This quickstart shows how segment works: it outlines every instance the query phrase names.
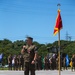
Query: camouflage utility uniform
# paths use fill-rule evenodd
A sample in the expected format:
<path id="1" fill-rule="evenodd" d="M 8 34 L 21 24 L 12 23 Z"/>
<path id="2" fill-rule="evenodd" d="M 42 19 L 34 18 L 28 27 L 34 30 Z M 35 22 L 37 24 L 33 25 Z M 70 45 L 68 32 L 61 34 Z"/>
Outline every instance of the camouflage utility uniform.
<path id="1" fill-rule="evenodd" d="M 29 47 L 27 44 L 24 50 L 24 75 L 29 75 L 29 71 L 31 71 L 31 75 L 35 75 L 35 64 L 31 64 L 31 63 L 34 59 L 35 51 L 36 53 L 35 45 L 30 45 Z"/>

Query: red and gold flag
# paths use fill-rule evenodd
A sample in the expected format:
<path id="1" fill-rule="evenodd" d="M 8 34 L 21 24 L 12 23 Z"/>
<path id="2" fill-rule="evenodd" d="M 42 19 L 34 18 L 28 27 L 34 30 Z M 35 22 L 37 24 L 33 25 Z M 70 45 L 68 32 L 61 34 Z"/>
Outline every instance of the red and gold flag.
<path id="1" fill-rule="evenodd" d="M 60 10 L 58 10 L 58 14 L 56 19 L 56 23 L 54 29 L 54 35 L 55 35 L 61 30 L 62 26 L 62 21 L 60 13 Z"/>

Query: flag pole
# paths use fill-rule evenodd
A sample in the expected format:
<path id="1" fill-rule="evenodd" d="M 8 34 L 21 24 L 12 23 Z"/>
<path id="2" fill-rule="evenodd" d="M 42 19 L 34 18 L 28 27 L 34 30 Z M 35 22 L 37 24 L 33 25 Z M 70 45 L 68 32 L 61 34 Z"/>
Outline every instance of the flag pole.
<path id="1" fill-rule="evenodd" d="M 58 67 L 59 71 L 59 75 L 61 75 L 61 67 L 60 63 L 61 65 L 60 61 L 61 63 L 60 58 L 60 31 L 59 29 L 58 36 L 58 61 L 59 59 L 58 65 L 59 63 L 59 69 Z M 58 4 L 57 5 L 59 10 L 61 5 L 59 4 Z"/>
<path id="2" fill-rule="evenodd" d="M 61 65 L 60 61 L 61 63 L 60 58 L 60 30 L 58 33 L 58 45 L 59 49 L 58 47 L 59 52 L 58 50 L 59 62 L 58 61 L 59 65 L 59 75 L 61 75 L 61 71 L 60 73 L 61 69 L 61 66 L 60 63 Z"/>

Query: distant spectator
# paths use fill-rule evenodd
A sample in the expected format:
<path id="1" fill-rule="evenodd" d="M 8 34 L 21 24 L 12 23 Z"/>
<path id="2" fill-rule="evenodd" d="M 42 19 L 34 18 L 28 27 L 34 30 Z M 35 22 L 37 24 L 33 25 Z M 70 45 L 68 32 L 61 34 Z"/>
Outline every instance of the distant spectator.
<path id="1" fill-rule="evenodd" d="M 72 68 L 72 72 L 74 70 L 75 72 L 75 53 L 72 58 L 72 64 L 73 62 Z"/>

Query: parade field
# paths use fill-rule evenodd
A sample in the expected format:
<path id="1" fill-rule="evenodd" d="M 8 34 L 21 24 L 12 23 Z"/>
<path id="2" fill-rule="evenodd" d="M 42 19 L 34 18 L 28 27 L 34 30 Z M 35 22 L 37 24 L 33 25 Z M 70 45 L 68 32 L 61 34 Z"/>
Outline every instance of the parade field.
<path id="1" fill-rule="evenodd" d="M 43 71 L 39 70 L 41 71 L 36 71 L 36 75 L 59 75 L 57 70 L 52 70 L 54 71 L 48 70 L 41 70 Z M 0 75 L 25 75 L 23 73 L 25 72 L 22 71 L 10 71 L 6 70 L 8 71 L 0 70 Z M 75 75 L 75 72 L 73 72 L 69 70 L 64 70 L 66 71 L 61 71 L 61 75 Z"/>

